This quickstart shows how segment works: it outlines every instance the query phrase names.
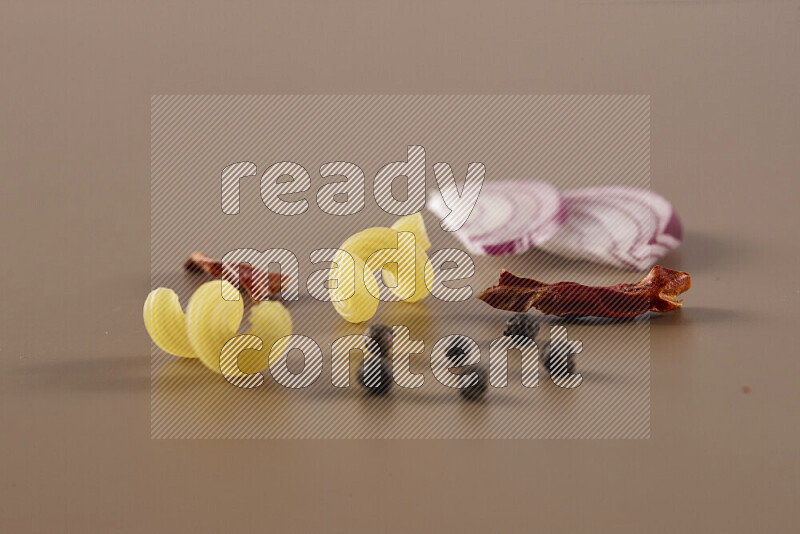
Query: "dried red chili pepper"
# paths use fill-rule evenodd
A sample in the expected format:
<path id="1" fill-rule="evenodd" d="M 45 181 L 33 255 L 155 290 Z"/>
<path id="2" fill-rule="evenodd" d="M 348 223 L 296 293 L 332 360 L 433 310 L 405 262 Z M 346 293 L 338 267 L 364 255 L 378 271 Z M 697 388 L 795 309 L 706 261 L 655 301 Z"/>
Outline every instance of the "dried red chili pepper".
<path id="1" fill-rule="evenodd" d="M 263 273 L 258 270 L 254 270 L 251 265 L 246 263 L 226 265 L 200 252 L 193 252 L 184 264 L 184 268 L 192 273 L 204 272 L 215 278 L 223 278 L 228 281 L 235 284 L 237 277 L 237 268 L 240 287 L 247 290 L 254 300 L 259 301 L 280 293 L 282 283 L 288 278 L 271 272 Z"/>
<path id="2" fill-rule="evenodd" d="M 574 282 L 544 283 L 533 279 L 518 277 L 505 270 L 501 272 L 498 285 L 485 290 L 477 297 L 495 308 L 516 312 L 526 312 L 533 307 L 545 314 L 559 316 L 589 316 L 609 318 L 631 318 L 648 311 L 665 312 L 680 308 L 683 304 L 675 298 L 691 287 L 690 274 L 658 266 L 654 266 L 646 277 L 634 284 L 626 283 L 602 287 L 585 286 Z"/>

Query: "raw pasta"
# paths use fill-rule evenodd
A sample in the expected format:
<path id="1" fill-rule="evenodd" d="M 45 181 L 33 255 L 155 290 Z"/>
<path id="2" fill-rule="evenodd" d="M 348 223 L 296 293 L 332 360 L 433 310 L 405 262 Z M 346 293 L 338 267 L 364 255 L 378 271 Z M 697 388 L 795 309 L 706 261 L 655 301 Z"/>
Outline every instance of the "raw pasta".
<path id="1" fill-rule="evenodd" d="M 143 312 L 146 329 L 156 345 L 166 352 L 180 357 L 197 358 L 207 367 L 215 372 L 220 373 L 220 353 L 224 345 L 237 334 L 244 315 L 243 301 L 235 287 L 228 282 L 216 280 L 201 285 L 191 297 L 185 315 L 181 308 L 177 294 L 169 288 L 159 288 L 151 292 L 146 299 Z M 247 333 L 261 338 L 265 351 L 246 351 L 240 354 L 238 361 L 240 370 L 245 373 L 254 373 L 262 371 L 284 354 L 286 344 L 283 340 L 292 333 L 292 322 L 290 314 L 283 305 L 275 301 L 263 301 L 253 306 L 249 315 L 250 329 Z"/>
<path id="2" fill-rule="evenodd" d="M 417 302 L 429 294 L 428 287 L 433 283 L 433 269 L 425 251 L 431 247 L 421 215 L 417 213 L 400 219 L 391 228 L 375 227 L 366 229 L 351 236 L 340 246 L 334 260 L 336 266 L 331 271 L 330 279 L 333 287 L 329 291 L 335 310 L 346 320 L 353 323 L 365 322 L 376 314 L 379 300 L 379 286 L 374 276 L 364 276 L 365 269 L 369 274 L 380 269 L 386 285 L 397 298 L 406 302 Z M 385 265 L 387 261 L 396 261 L 396 264 Z M 409 233 L 414 236 L 413 244 L 409 237 Z"/>

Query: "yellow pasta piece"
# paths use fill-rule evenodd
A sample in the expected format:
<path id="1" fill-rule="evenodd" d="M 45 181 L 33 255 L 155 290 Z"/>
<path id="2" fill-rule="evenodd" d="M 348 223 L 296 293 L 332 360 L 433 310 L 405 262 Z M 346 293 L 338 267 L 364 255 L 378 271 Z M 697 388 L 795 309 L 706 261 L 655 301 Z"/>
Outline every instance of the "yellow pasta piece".
<path id="1" fill-rule="evenodd" d="M 417 243 L 412 232 L 396 232 L 391 247 L 380 247 L 370 255 L 365 264 L 365 269 L 369 274 L 381 269 L 385 283 L 400 300 L 407 302 L 415 302 L 428 295 L 428 287 L 433 275 L 432 266 L 428 265 L 428 257 Z M 426 283 L 426 274 L 430 275 Z M 377 298 L 378 294 L 376 290 L 374 294 Z"/>
<path id="2" fill-rule="evenodd" d="M 151 292 L 144 303 L 143 316 L 146 329 L 151 338 L 160 349 L 172 355 L 188 358 L 196 358 L 197 356 L 191 346 L 186 327 L 186 317 L 180 305 L 177 294 L 173 290 L 161 287 Z"/>
<path id="3" fill-rule="evenodd" d="M 191 344 L 201 361 L 210 369 L 216 372 L 220 372 L 219 361 L 221 349 L 228 340 L 235 336 L 243 318 L 243 302 L 235 287 L 225 281 L 211 281 L 205 283 L 198 288 L 192 296 L 187 307 L 187 328 Z M 223 298 L 223 290 L 228 299 L 238 298 L 236 300 L 227 300 Z"/>
<path id="4" fill-rule="evenodd" d="M 241 353 L 238 360 L 239 369 L 245 373 L 253 373 L 263 371 L 285 354 L 288 341 L 287 337 L 292 334 L 293 328 L 291 316 L 287 309 L 280 303 L 275 301 L 264 301 L 255 305 L 250 311 L 249 320 L 251 327 L 247 333 L 259 337 L 263 343 L 262 351 L 246 351 Z M 283 341 L 276 345 L 279 340 Z"/>
<path id="5" fill-rule="evenodd" d="M 216 280 L 203 284 L 192 294 L 185 316 L 175 292 L 167 288 L 158 288 L 149 294 L 144 307 L 144 320 L 147 331 L 158 347 L 171 354 L 183 357 L 197 357 L 206 367 L 220 374 L 220 352 L 227 342 L 236 335 L 243 318 L 244 306 L 240 294 L 229 282 Z M 251 328 L 248 333 L 259 337 L 263 343 L 263 351 L 243 351 L 238 358 L 239 369 L 246 373 L 261 372 L 284 354 L 287 341 L 276 343 L 292 334 L 292 321 L 289 313 L 280 302 L 266 301 L 254 305 L 249 316 Z"/>
<path id="6" fill-rule="evenodd" d="M 358 256 L 351 253 L 352 259 L 340 251 L 333 260 L 339 266 L 334 277 L 332 272 L 331 279 L 336 281 L 337 287 L 329 290 L 334 307 L 341 317 L 352 323 L 359 323 L 367 320 L 374 316 L 377 311 L 379 301 L 365 286 L 364 275 L 364 261 Z M 374 293 L 378 293 L 378 285 L 373 277 L 368 277 L 367 282 Z"/>
<path id="7" fill-rule="evenodd" d="M 371 272 L 381 268 L 384 282 L 398 298 L 406 302 L 416 302 L 428 295 L 428 288 L 433 280 L 433 270 L 426 253 L 416 236 L 424 238 L 423 245 L 430 246 L 422 217 L 407 216 L 394 223 L 401 229 L 380 227 L 369 228 L 354 234 L 338 248 L 352 255 L 353 262 L 344 257 L 340 251 L 334 260 L 339 266 L 334 276 L 333 269 L 330 280 L 336 279 L 337 287 L 329 291 L 336 311 L 346 320 L 355 323 L 366 321 L 376 314 L 378 303 L 378 286 L 373 276 L 364 277 L 364 271 Z"/>
<path id="8" fill-rule="evenodd" d="M 393 229 L 399 232 L 404 231 L 412 232 L 415 236 L 417 242 L 423 250 L 427 252 L 431 247 L 432 245 L 428 236 L 421 212 L 416 212 L 418 213 L 402 217 L 395 222 L 391 227 Z"/>
<path id="9" fill-rule="evenodd" d="M 345 250 L 354 256 L 364 259 L 368 258 L 371 254 L 380 249 L 397 247 L 397 231 L 386 227 L 371 227 L 350 236 L 338 249 Z"/>

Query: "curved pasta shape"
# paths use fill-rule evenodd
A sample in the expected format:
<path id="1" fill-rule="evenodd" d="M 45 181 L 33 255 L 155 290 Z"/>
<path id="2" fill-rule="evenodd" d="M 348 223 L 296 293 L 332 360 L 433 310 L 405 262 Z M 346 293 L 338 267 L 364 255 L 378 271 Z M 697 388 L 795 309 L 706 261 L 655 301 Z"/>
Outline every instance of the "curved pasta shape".
<path id="1" fill-rule="evenodd" d="M 260 372 L 266 369 L 285 354 L 289 338 L 293 331 L 293 325 L 290 313 L 279 301 L 262 301 L 252 308 L 249 315 L 249 322 L 251 326 L 247 333 L 259 337 L 263 342 L 266 350 L 259 352 L 252 351 L 240 354 L 238 361 L 240 369 L 246 373 Z"/>
<path id="2" fill-rule="evenodd" d="M 412 232 L 415 235 L 417 242 L 423 250 L 427 252 L 432 246 L 426 230 L 423 218 L 420 212 L 411 215 L 402 217 L 395 222 L 391 227 L 393 229 L 399 232 L 404 231 Z"/>
<path id="3" fill-rule="evenodd" d="M 237 334 L 244 315 L 244 305 L 237 289 L 228 282 L 216 280 L 201 285 L 191 297 L 185 315 L 174 291 L 167 288 L 159 288 L 148 294 L 143 312 L 146 329 L 156 345 L 166 352 L 180 357 L 197 358 L 207 367 L 220 374 L 220 353 L 224 345 Z M 250 330 L 246 333 L 259 337 L 268 351 L 244 351 L 238 358 L 239 369 L 245 373 L 261 372 L 285 353 L 285 344 L 275 345 L 278 340 L 292 334 L 291 316 L 281 303 L 273 301 L 263 301 L 253 306 L 249 314 Z"/>
<path id="4" fill-rule="evenodd" d="M 379 286 L 374 276 L 364 276 L 365 272 L 371 273 L 380 270 L 386 284 L 398 299 L 407 302 L 417 302 L 429 294 L 428 288 L 433 282 L 433 269 L 425 251 L 431 246 L 420 213 L 399 219 L 391 228 L 377 227 L 365 229 L 348 238 L 340 247 L 334 259 L 336 266 L 331 272 L 330 279 L 336 286 L 328 291 L 336 311 L 346 320 L 353 323 L 365 322 L 376 314 L 379 300 Z"/>
<path id="5" fill-rule="evenodd" d="M 186 327 L 186 318 L 180 305 L 177 295 L 172 289 L 161 287 L 149 293 L 144 305 L 143 316 L 146 329 L 151 338 L 160 349 L 172 355 L 187 358 L 196 358 L 197 356 L 190 344 Z"/>
<path id="6" fill-rule="evenodd" d="M 372 291 L 367 290 L 363 274 L 365 267 L 364 261 L 358 256 L 338 252 L 334 258 L 334 262 L 338 267 L 331 270 L 331 280 L 336 280 L 336 287 L 329 290 L 333 305 L 342 318 L 352 323 L 359 323 L 367 320 L 374 316 L 377 311 L 379 300 L 372 295 L 379 290 L 375 277 L 368 277 L 366 282 L 370 284 Z"/>

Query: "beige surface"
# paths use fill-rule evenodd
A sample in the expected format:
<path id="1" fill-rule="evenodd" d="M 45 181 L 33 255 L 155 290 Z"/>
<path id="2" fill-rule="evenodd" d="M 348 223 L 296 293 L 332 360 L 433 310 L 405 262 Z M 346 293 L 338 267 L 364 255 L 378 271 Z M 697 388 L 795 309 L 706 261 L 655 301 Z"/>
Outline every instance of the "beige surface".
<path id="1" fill-rule="evenodd" d="M 0 532 L 218 532 L 224 529 L 290 531 L 429 531 L 481 529 L 556 532 L 788 532 L 794 530 L 798 496 L 797 361 L 794 345 L 800 295 L 797 280 L 798 181 L 800 8 L 796 2 L 631 2 L 528 6 L 396 3 L 380 8 L 367 1 L 338 7 L 291 5 L 252 8 L 251 3 L 227 2 L 224 9 L 177 3 L 131 7 L 110 4 L 6 2 L 2 4 L 0 138 L 3 295 L 0 311 L 0 425 L 1 431 Z M 149 342 L 141 324 L 141 302 L 149 287 L 148 254 L 149 101 L 152 93 L 642 93 L 652 95 L 652 186 L 672 198 L 687 227 L 686 244 L 663 263 L 691 271 L 694 283 L 685 309 L 652 329 L 652 438 L 646 441 L 151 441 L 149 437 Z"/>

